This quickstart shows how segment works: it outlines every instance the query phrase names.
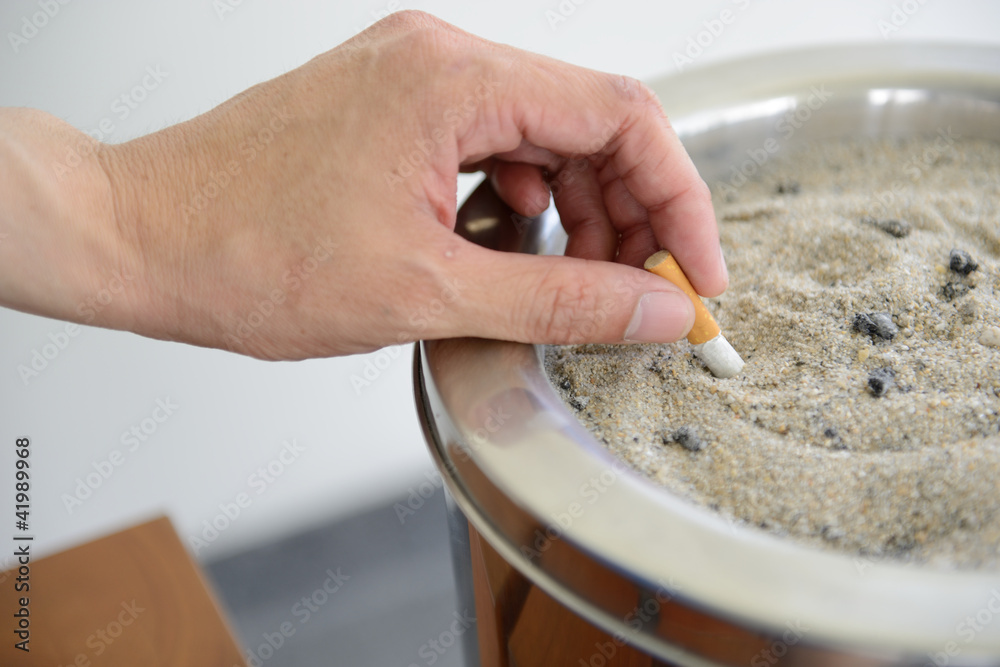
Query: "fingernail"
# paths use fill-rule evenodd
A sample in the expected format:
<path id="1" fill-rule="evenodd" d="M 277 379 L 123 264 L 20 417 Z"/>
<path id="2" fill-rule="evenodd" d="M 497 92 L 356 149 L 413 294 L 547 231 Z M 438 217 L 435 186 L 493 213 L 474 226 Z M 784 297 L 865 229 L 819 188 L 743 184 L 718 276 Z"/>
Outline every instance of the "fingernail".
<path id="1" fill-rule="evenodd" d="M 694 308 L 689 297 L 681 292 L 652 292 L 641 296 L 624 336 L 625 342 L 650 343 L 672 342 L 686 335 L 694 324 Z"/>
<path id="2" fill-rule="evenodd" d="M 727 287 L 729 283 L 729 277 L 727 265 L 724 253 L 722 248 L 720 244 L 719 249 L 719 256 L 725 280 Z"/>

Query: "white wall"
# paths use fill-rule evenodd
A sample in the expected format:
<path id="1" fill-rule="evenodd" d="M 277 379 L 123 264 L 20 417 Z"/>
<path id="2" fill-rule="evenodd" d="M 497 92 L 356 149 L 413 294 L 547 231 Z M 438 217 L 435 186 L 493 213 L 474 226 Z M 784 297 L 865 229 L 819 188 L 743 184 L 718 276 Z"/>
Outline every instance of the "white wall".
<path id="1" fill-rule="evenodd" d="M 351 386 L 350 374 L 360 374 L 374 355 L 296 363 L 263 363 L 221 352 L 147 340 L 127 334 L 85 328 L 65 345 L 38 376 L 23 382 L 17 367 L 30 366 L 34 350 L 53 356 L 65 324 L 0 309 L 0 511 L 12 510 L 13 440 L 22 434 L 32 437 L 32 528 L 39 551 L 49 552 L 158 512 L 167 511 L 185 539 L 243 491 L 253 502 L 199 557 L 212 558 L 384 501 L 417 483 L 431 466 L 416 420 L 410 389 L 411 353 L 407 348 L 360 396 Z M 648 78 L 675 70 L 675 57 L 726 8 L 732 20 L 715 36 L 701 35 L 704 46 L 694 66 L 758 51 L 844 41 L 882 41 L 879 20 L 892 21 L 894 8 L 900 27 L 888 40 L 938 40 L 1000 43 L 1000 2 L 949 0 L 805 2 L 801 0 L 731 0 L 704 2 L 569 0 L 490 2 L 371 0 L 352 4 L 301 0 L 174 0 L 160 3 L 5 0 L 0 7 L 0 105 L 41 107 L 84 129 L 111 128 L 107 141 L 124 141 L 200 113 L 250 85 L 294 67 L 351 36 L 382 12 L 400 7 L 424 9 L 482 36 L 592 67 Z M 83 504 L 69 512 L 61 499 L 117 449 L 122 461 Z M 147 67 L 159 67 L 167 76 L 125 120 L 111 103 L 141 80 Z M 134 452 L 120 441 L 121 433 L 152 415 L 158 398 L 179 406 Z M 305 449 L 272 484 L 264 486 L 250 478 L 255 469 L 275 459 L 289 438 Z M 9 40 L 45 5 L 59 6 L 59 11 L 16 52 Z M 216 5 L 239 5 L 220 17 Z M 461 193 L 467 193 L 474 179 L 463 179 Z M 0 541 L 14 529 L 5 523 Z"/>

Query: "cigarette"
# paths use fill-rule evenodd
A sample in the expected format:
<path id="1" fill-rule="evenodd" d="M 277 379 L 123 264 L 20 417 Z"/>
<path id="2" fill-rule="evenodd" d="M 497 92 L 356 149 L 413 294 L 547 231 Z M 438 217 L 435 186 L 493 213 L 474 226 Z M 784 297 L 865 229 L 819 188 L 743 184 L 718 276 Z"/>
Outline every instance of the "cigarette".
<path id="1" fill-rule="evenodd" d="M 668 280 L 681 289 L 691 298 L 695 309 L 695 322 L 687 337 L 688 341 L 693 345 L 694 352 L 708 367 L 715 377 L 722 378 L 730 378 L 738 374 L 744 366 L 744 361 L 722 334 L 720 328 L 692 286 L 673 256 L 667 250 L 661 250 L 648 258 L 643 265 L 646 270 Z"/>

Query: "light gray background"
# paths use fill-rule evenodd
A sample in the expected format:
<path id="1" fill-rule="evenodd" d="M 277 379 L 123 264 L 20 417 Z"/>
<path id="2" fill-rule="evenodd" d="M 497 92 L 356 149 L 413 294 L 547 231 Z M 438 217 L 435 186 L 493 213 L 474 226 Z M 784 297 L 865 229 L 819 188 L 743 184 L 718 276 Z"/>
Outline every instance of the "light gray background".
<path id="1" fill-rule="evenodd" d="M 32 437 L 32 528 L 39 552 L 50 552 L 161 512 L 169 514 L 186 541 L 240 492 L 249 492 L 253 502 L 197 557 L 210 560 L 386 502 L 420 483 L 432 468 L 416 420 L 410 389 L 411 351 L 406 347 L 360 395 L 352 388 L 351 375 L 363 373 L 366 363 L 388 359 L 372 355 L 294 363 L 263 363 L 223 352 L 147 340 L 129 334 L 85 328 L 26 386 L 17 370 L 64 328 L 63 323 L 0 309 L 0 510 L 12 506 L 13 440 L 22 434 Z M 702 2 L 627 2 L 606 0 L 527 2 L 332 2 L 244 0 L 221 16 L 210 0 L 175 0 L 169 3 L 69 2 L 15 53 L 7 34 L 22 31 L 23 20 L 41 11 L 36 0 L 5 0 L 0 7 L 0 105 L 38 106 L 88 131 L 109 118 L 115 129 L 105 140 L 121 142 L 199 114 L 253 84 L 289 70 L 350 37 L 388 9 L 423 8 L 475 34 L 594 68 L 649 78 L 675 71 L 675 57 L 725 8 L 736 18 L 702 50 L 693 66 L 763 51 L 818 44 L 884 40 L 878 22 L 907 7 L 913 15 L 887 39 L 1000 43 L 1000 3 L 968 0 L 805 2 L 801 0 L 750 0 Z M 71 514 L 60 499 L 114 450 L 123 451 L 124 462 Z M 169 399 L 180 407 L 134 452 L 125 451 L 119 435 L 151 415 L 158 399 Z M 247 478 L 278 455 L 286 439 L 295 439 L 306 451 L 258 496 Z M 112 106 L 115 99 L 141 82 L 147 67 L 159 67 L 167 76 L 125 120 Z M 467 193 L 476 179 L 463 177 L 459 194 Z M 0 538 L 13 532 L 13 526 L 3 525 Z M 13 234 L 1 242 L 17 243 Z"/>

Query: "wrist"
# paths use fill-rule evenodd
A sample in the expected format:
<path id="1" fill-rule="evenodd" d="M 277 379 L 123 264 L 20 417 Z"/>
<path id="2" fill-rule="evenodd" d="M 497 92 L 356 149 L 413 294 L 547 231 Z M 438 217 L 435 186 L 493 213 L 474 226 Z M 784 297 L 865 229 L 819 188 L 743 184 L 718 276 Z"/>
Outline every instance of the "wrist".
<path id="1" fill-rule="evenodd" d="M 117 230 L 111 184 L 100 164 L 101 143 L 47 113 L 29 109 L 1 109 L 0 114 L 0 225 L 7 236 L 0 249 L 3 270 L 0 276 L 0 304 L 49 317 L 122 328 L 130 327 L 129 309 L 135 295 L 128 293 L 121 278 L 134 272 Z"/>
<path id="2" fill-rule="evenodd" d="M 170 218 L 165 213 L 170 197 L 165 185 L 171 180 L 165 175 L 165 156 L 158 146 L 164 140 L 156 134 L 121 144 L 100 146 L 96 158 L 107 180 L 111 213 L 109 225 L 120 259 L 120 273 L 110 279 L 118 281 L 110 287 L 118 288 L 120 295 L 129 295 L 118 304 L 110 303 L 102 311 L 91 306 L 86 314 L 94 320 L 94 324 L 116 328 L 124 328 L 149 336 L 167 339 L 173 335 L 166 323 L 176 319 L 176 306 L 172 307 L 157 282 L 162 273 L 149 259 L 168 250 L 165 226 Z M 109 297 L 102 292 L 96 306 Z"/>
<path id="3" fill-rule="evenodd" d="M 230 309 L 238 306 L 240 293 L 252 280 L 265 255 L 236 223 L 249 224 L 245 204 L 260 187 L 245 166 L 237 175 L 230 175 L 226 166 L 240 159 L 240 137 L 254 120 L 230 102 L 199 117 L 119 145 L 103 146 L 99 156 L 111 188 L 118 236 L 136 274 L 131 330 L 150 337 L 218 347 Z"/>

